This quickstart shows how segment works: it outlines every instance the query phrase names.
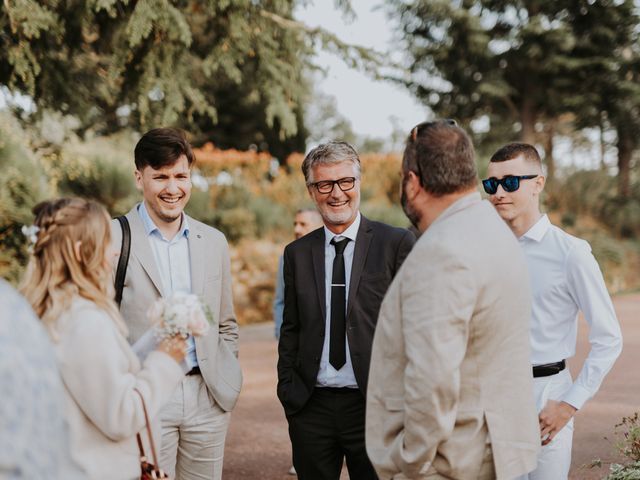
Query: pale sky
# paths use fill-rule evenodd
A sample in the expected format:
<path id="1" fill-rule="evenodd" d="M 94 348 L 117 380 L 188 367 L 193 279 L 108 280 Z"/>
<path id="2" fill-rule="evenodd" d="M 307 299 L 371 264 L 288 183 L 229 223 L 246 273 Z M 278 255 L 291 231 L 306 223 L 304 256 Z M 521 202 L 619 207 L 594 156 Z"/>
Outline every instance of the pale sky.
<path id="1" fill-rule="evenodd" d="M 393 129 L 390 117 L 397 117 L 400 128 L 407 132 L 415 125 L 427 119 L 427 109 L 423 106 L 403 87 L 387 82 L 373 80 L 366 75 L 351 69 L 336 56 L 321 51 L 315 58 L 315 63 L 328 71 L 326 77 L 319 80 L 317 86 L 319 90 L 336 98 L 339 112 L 350 121 L 356 134 L 388 139 Z M 316 0 L 313 4 L 297 11 L 297 18 L 310 26 L 321 26 L 337 35 L 344 42 L 369 47 L 381 52 L 386 52 L 398 59 L 401 52 L 393 51 L 391 23 L 383 10 L 374 8 L 382 2 L 369 0 L 351 0 L 357 17 L 354 21 L 346 23 L 341 12 L 336 9 L 332 0 Z"/>

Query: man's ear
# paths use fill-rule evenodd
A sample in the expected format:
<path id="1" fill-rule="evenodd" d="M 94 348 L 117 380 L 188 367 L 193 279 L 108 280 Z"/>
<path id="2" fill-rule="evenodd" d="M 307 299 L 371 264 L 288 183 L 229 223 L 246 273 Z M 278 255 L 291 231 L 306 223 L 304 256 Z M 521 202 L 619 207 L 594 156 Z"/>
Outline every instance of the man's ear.
<path id="1" fill-rule="evenodd" d="M 543 190 L 546 183 L 546 178 L 544 175 L 540 174 L 535 179 L 535 186 L 536 184 L 535 193 L 540 194 Z"/>
<path id="2" fill-rule="evenodd" d="M 406 173 L 406 177 L 407 177 L 405 190 L 407 197 L 412 199 L 419 193 L 421 188 L 420 181 L 416 173 L 410 170 Z"/>
<path id="3" fill-rule="evenodd" d="M 142 191 L 143 188 L 142 183 L 142 173 L 140 170 L 136 169 L 134 171 L 134 175 L 135 179 L 136 187 L 138 190 Z"/>

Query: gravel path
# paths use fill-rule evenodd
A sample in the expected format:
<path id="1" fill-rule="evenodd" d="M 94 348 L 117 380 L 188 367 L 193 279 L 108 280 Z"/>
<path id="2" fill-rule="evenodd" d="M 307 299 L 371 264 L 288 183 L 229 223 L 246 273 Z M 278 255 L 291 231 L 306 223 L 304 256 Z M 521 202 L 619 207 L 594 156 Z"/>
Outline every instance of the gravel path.
<path id="1" fill-rule="evenodd" d="M 290 464 L 291 451 L 284 414 L 275 394 L 276 376 L 277 348 L 271 323 L 266 323 L 241 328 L 240 358 L 244 374 L 244 387 L 238 403 L 232 415 L 225 453 L 224 480 L 283 480 L 296 478 L 286 474 Z M 614 303 L 623 329 L 624 339 L 624 351 L 599 392 L 576 416 L 573 462 L 570 480 L 584 480 L 601 479 L 609 469 L 606 463 L 615 459 L 613 444 L 613 426 L 622 418 L 640 409 L 640 328 L 640 294 L 617 297 Z M 585 322 L 581 321 L 577 355 L 569 363 L 574 376 L 589 348 Z M 589 468 L 585 467 L 595 458 L 601 458 L 606 465 L 601 468 Z M 343 473 L 343 478 L 349 477 Z"/>

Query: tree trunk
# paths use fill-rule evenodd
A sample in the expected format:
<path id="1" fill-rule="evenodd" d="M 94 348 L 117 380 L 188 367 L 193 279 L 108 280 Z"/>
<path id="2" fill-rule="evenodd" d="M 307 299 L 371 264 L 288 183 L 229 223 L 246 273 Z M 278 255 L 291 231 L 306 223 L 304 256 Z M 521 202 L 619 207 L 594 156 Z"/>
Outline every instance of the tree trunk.
<path id="1" fill-rule="evenodd" d="M 536 121 L 536 114 L 533 103 L 529 98 L 525 98 L 521 107 L 520 118 L 522 126 L 520 134 L 520 141 L 533 145 L 536 139 L 535 125 Z"/>
<path id="2" fill-rule="evenodd" d="M 633 141 L 632 132 L 626 128 L 618 128 L 618 140 L 617 144 L 618 150 L 618 188 L 620 196 L 625 199 L 629 198 L 630 194 L 630 168 L 634 142 Z"/>
<path id="3" fill-rule="evenodd" d="M 552 120 L 550 120 L 545 127 L 544 132 L 544 140 L 543 142 L 545 154 L 545 161 L 547 168 L 547 181 L 552 182 L 555 177 L 555 169 L 556 171 L 555 160 L 553 154 L 554 139 L 555 131 L 555 122 Z"/>
<path id="4" fill-rule="evenodd" d="M 606 171 L 607 167 L 605 162 L 606 148 L 606 144 L 604 136 L 605 136 L 605 128 L 603 123 L 601 122 L 600 129 L 599 127 L 600 133 L 599 137 L 600 151 L 600 171 Z"/>

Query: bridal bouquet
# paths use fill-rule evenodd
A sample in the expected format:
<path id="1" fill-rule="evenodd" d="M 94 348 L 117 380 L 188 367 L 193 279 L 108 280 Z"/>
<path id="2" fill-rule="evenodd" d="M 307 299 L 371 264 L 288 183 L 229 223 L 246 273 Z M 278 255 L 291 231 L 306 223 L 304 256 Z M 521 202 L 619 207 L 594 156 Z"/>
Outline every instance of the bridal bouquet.
<path id="1" fill-rule="evenodd" d="M 149 319 L 154 326 L 155 335 L 158 340 L 179 336 L 186 339 L 189 334 L 196 336 L 204 336 L 208 333 L 212 319 L 212 315 L 207 305 L 203 304 L 197 295 L 188 293 L 176 293 L 168 298 L 159 298 L 151 307 L 148 313 Z"/>

